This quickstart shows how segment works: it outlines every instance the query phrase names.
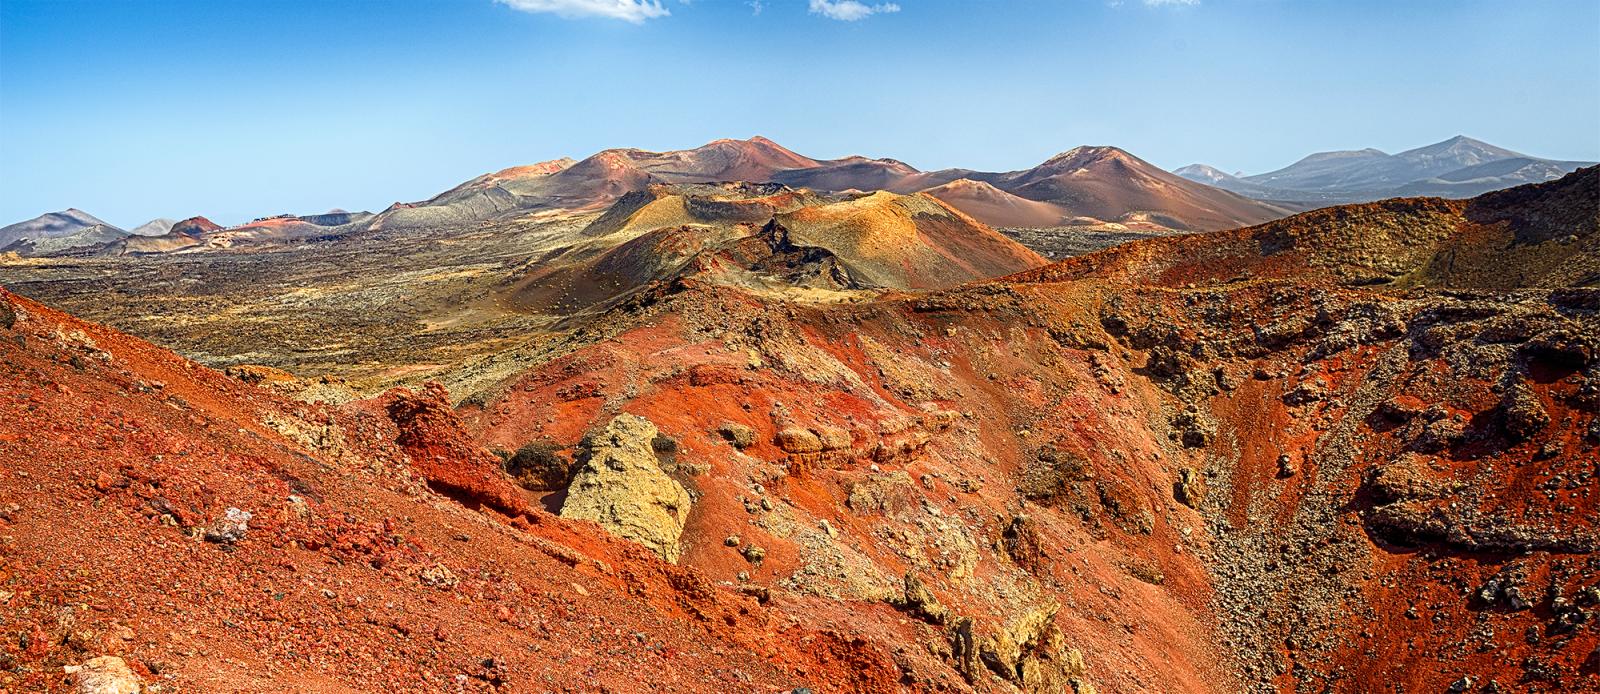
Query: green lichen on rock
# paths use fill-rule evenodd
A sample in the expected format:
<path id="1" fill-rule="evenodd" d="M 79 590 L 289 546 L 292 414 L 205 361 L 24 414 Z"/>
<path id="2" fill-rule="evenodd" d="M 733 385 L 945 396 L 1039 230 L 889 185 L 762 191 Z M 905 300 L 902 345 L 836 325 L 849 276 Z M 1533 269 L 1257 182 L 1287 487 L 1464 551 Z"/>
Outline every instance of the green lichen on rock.
<path id="1" fill-rule="evenodd" d="M 621 414 L 587 437 L 580 445 L 576 470 L 560 513 L 561 517 L 594 521 L 614 535 L 640 543 L 668 562 L 676 563 L 681 553 L 679 542 L 692 503 L 687 490 L 661 470 L 652 443 L 660 433 L 651 422 L 637 415 Z"/>

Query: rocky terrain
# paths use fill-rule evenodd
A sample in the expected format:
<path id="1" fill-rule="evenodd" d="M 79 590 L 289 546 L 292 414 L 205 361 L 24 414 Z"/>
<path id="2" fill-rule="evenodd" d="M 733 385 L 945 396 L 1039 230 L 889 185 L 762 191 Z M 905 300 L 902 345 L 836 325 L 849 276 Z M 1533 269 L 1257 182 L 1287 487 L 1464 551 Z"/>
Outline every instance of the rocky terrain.
<path id="1" fill-rule="evenodd" d="M 1233 231 L 1142 239 L 1053 264 L 935 196 L 809 192 L 777 185 L 656 182 L 563 220 L 524 216 L 467 229 L 386 229 L 256 252 L 12 260 L 0 305 L 0 685 L 24 691 L 78 687 L 99 677 L 164 691 L 508 691 L 589 690 L 1170 692 L 1587 691 L 1600 689 L 1600 168 L 1462 201 L 1419 198 L 1324 209 Z M 35 296 L 198 356 L 217 370 L 18 295 Z M 582 164 L 524 173 L 536 187 Z M 387 257 L 372 250 L 400 237 L 417 250 Z M 248 344 L 282 339 L 266 360 L 250 359 Z M 310 359 L 294 349 L 319 341 L 330 349 Z"/>

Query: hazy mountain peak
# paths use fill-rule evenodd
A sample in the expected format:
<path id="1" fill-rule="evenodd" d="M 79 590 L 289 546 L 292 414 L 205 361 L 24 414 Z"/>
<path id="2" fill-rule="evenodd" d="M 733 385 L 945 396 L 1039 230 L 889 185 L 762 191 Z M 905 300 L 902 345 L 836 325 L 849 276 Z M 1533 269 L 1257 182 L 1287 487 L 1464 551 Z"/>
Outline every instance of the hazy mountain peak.
<path id="1" fill-rule="evenodd" d="M 140 225 L 129 231 L 130 235 L 145 236 L 160 236 L 168 233 L 176 223 L 176 220 L 165 218 L 157 218 Z"/>
<path id="2" fill-rule="evenodd" d="M 1461 135 L 1457 135 L 1444 141 L 1402 152 L 1395 156 L 1418 166 L 1418 178 L 1424 178 L 1468 167 L 1506 159 L 1527 157 L 1522 154 Z"/>
<path id="3" fill-rule="evenodd" d="M 47 213 L 37 217 L 0 228 L 0 247 L 4 247 L 18 241 L 47 239 L 70 236 L 91 228 L 99 227 L 110 233 L 121 234 L 126 232 L 77 208 L 69 208 L 61 211 Z"/>
<path id="4" fill-rule="evenodd" d="M 1335 160 L 1366 159 L 1385 159 L 1393 156 L 1376 148 L 1364 148 L 1357 150 L 1337 150 L 1318 152 L 1307 155 L 1296 162 L 1296 164 L 1320 162 Z"/>
<path id="5" fill-rule="evenodd" d="M 1238 177 L 1209 165 L 1197 163 L 1175 169 L 1172 173 L 1191 180 L 1212 184 L 1222 181 L 1234 180 Z"/>
<path id="6" fill-rule="evenodd" d="M 1041 166 L 1085 166 L 1096 162 L 1109 161 L 1138 161 L 1131 154 L 1115 146 L 1093 145 L 1082 145 L 1058 154 L 1045 161 Z"/>

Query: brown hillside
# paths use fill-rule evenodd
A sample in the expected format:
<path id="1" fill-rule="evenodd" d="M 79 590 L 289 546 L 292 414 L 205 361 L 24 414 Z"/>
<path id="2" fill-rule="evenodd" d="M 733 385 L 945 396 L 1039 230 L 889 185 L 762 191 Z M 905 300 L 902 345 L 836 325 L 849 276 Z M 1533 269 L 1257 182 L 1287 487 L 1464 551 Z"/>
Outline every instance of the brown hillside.
<path id="1" fill-rule="evenodd" d="M 1058 155 L 1031 169 L 1005 174 L 993 182 L 999 189 L 1028 199 L 1058 204 L 1072 216 L 1084 216 L 1109 221 L 1122 221 L 1136 214 L 1146 215 L 1162 226 L 1179 230 L 1212 231 L 1263 222 L 1283 216 L 1286 210 L 1176 176 L 1114 147 L 1079 147 Z"/>
<path id="2" fill-rule="evenodd" d="M 1594 286 L 1600 283 L 1600 234 L 1595 233 L 1599 218 L 1593 193 L 1600 185 L 1600 167 L 1587 168 L 1550 183 L 1527 185 L 1463 201 L 1428 198 L 1406 198 L 1324 208 L 1254 227 L 1219 233 L 1151 239 L 1068 260 L 1018 277 L 1025 281 L 1055 281 L 1093 276 L 1149 284 L 1220 283 L 1251 279 L 1328 280 L 1347 284 L 1487 288 Z"/>
<path id="3" fill-rule="evenodd" d="M 1015 227 L 1046 227 L 1057 226 L 1066 221 L 1066 210 L 1052 203 L 1029 200 L 1000 190 L 989 183 L 964 178 L 922 191 L 928 195 L 935 197 L 970 216 L 992 226 Z"/>
<path id="4" fill-rule="evenodd" d="M 1029 268 L 1044 264 L 1042 257 L 934 197 L 922 194 L 904 196 L 880 192 L 845 202 L 807 207 L 778 217 L 796 243 L 829 249 L 856 269 L 865 280 L 879 286 L 909 289 L 941 288 L 1009 273 L 1004 268 Z"/>

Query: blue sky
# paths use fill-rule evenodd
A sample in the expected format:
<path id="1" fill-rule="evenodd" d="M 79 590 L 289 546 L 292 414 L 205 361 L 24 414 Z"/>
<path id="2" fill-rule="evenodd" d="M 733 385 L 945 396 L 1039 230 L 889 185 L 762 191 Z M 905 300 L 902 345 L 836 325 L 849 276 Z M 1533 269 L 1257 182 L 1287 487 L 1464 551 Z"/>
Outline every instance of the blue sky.
<path id="1" fill-rule="evenodd" d="M 889 155 L 925 169 L 959 166 L 996 170 L 1022 169 L 1078 144 L 1115 144 L 1168 169 L 1198 161 L 1253 174 L 1283 166 L 1312 151 L 1372 147 L 1394 152 L 1461 133 L 1541 157 L 1597 160 L 1600 152 L 1600 2 L 1558 1 L 1026 0 L 760 0 L 661 0 L 190 1 L 0 0 L 0 224 L 76 206 L 119 226 L 201 213 L 225 224 L 276 213 L 381 208 L 394 201 L 422 199 L 485 171 L 622 145 L 666 150 L 761 133 L 808 156 Z"/>

